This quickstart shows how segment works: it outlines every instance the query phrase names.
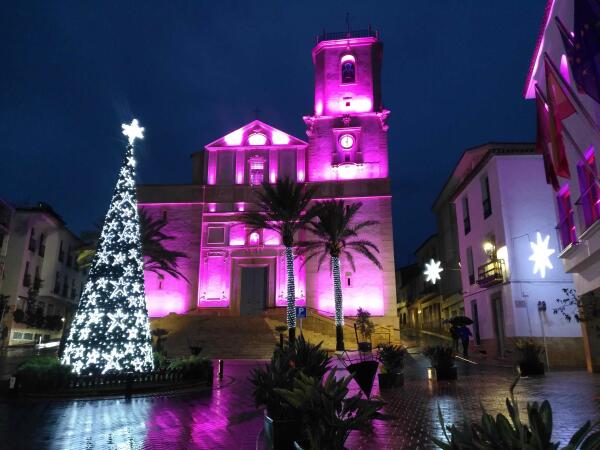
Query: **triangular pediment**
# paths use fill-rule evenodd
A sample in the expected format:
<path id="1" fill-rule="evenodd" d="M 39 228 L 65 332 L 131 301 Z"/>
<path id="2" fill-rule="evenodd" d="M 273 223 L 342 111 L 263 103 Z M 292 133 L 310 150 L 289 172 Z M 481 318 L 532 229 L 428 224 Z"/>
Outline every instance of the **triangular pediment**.
<path id="1" fill-rule="evenodd" d="M 214 149 L 238 147 L 274 147 L 307 146 L 308 144 L 304 141 L 295 137 L 290 134 L 275 128 L 259 120 L 255 120 L 206 145 L 206 149 Z"/>

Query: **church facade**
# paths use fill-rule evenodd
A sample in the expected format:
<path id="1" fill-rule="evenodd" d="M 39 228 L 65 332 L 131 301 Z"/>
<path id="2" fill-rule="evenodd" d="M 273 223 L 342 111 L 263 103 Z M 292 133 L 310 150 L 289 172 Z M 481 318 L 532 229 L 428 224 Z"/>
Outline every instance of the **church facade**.
<path id="1" fill-rule="evenodd" d="M 239 222 L 239 213 L 253 208 L 254 191 L 264 182 L 274 183 L 278 178 L 289 177 L 299 182 L 318 186 L 317 199 L 340 199 L 363 204 L 357 220 L 378 220 L 379 224 L 369 229 L 366 237 L 379 247 L 382 271 L 360 255 L 355 258 L 356 272 L 342 261 L 342 277 L 345 315 L 353 316 L 359 307 L 369 310 L 379 324 L 397 326 L 397 320 L 390 182 L 388 162 L 387 122 L 389 111 L 383 108 L 381 89 L 383 46 L 376 32 L 367 31 L 321 35 L 312 51 L 315 74 L 314 112 L 304 118 L 308 140 L 300 139 L 258 120 L 253 121 L 206 145 L 203 150 L 192 155 L 192 183 L 180 185 L 145 185 L 138 187 L 139 205 L 154 217 L 165 217 L 168 223 L 163 231 L 174 238 L 166 246 L 185 252 L 189 257 L 179 261 L 186 280 L 146 273 L 146 290 L 149 313 L 153 317 L 190 312 L 219 315 L 256 315 L 267 309 L 286 306 L 286 278 L 284 250 L 278 235 L 268 230 L 252 231 Z M 327 263 L 318 271 L 316 261 L 310 261 L 303 267 L 295 260 L 297 305 L 305 305 L 325 315 L 334 313 L 333 282 Z"/>

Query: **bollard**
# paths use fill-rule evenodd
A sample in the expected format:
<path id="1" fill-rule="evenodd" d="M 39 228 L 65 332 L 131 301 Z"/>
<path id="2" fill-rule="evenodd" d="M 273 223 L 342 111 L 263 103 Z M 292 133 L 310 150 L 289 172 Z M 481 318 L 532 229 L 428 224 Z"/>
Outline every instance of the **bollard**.
<path id="1" fill-rule="evenodd" d="M 224 364 L 224 360 L 220 359 L 219 358 L 218 365 L 218 378 L 221 379 L 223 378 L 223 372 Z"/>

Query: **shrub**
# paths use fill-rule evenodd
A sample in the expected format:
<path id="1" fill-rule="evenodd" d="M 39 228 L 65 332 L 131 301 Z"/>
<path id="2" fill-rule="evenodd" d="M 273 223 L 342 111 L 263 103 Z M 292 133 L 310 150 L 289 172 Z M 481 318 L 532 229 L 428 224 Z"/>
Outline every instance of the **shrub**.
<path id="1" fill-rule="evenodd" d="M 380 413 L 381 408 L 385 405 L 383 401 L 371 399 L 362 399 L 360 393 L 351 397 L 347 396 L 349 392 L 348 385 L 353 378 L 349 377 L 336 379 L 335 374 L 332 370 L 323 381 L 300 373 L 294 382 L 292 389 L 276 389 L 275 392 L 283 397 L 300 414 L 304 427 L 304 432 L 309 445 L 306 449 L 315 450 L 342 450 L 350 431 L 369 429 L 373 419 L 379 419 L 384 420 L 390 417 Z"/>
<path id="2" fill-rule="evenodd" d="M 158 370 L 164 370 L 168 368 L 171 362 L 167 358 L 163 353 L 155 352 L 153 354 L 155 369 Z"/>
<path id="3" fill-rule="evenodd" d="M 370 340 L 371 336 L 374 331 L 374 323 L 370 320 L 371 315 L 370 312 L 361 308 L 358 308 L 355 323 L 364 340 Z"/>
<path id="4" fill-rule="evenodd" d="M 69 379 L 72 375 L 71 370 L 71 366 L 62 365 L 58 358 L 47 356 L 36 356 L 21 364 L 17 369 L 16 374 L 20 385 L 26 390 L 41 391 L 59 387 L 66 385 Z"/>
<path id="5" fill-rule="evenodd" d="M 280 389 L 291 389 L 295 378 L 300 372 L 308 376 L 321 379 L 329 368 L 330 358 L 326 351 L 321 349 L 321 343 L 316 345 L 307 342 L 301 334 L 296 340 L 294 345 L 281 348 L 277 346 L 272 356 L 270 363 L 263 368 L 256 368 L 251 372 L 250 380 L 255 387 L 253 394 L 256 407 L 265 406 L 268 414 L 273 420 L 292 419 L 298 416 L 275 390 Z"/>
<path id="6" fill-rule="evenodd" d="M 200 356 L 190 356 L 188 357 L 178 358 L 174 360 L 168 365 L 167 370 L 174 372 L 181 372 L 186 379 L 203 379 L 212 380 L 212 372 L 213 368 L 211 360 Z"/>
<path id="7" fill-rule="evenodd" d="M 406 349 L 402 346 L 390 344 L 382 344 L 378 346 L 377 358 L 382 365 L 381 373 L 402 373 L 404 366 L 404 358 L 406 354 Z"/>
<path id="8" fill-rule="evenodd" d="M 445 442 L 433 437 L 433 442 L 444 450 L 478 449 L 483 450 L 555 450 L 559 448 L 559 443 L 551 442 L 553 424 L 551 404 L 547 401 L 543 401 L 540 406 L 537 402 L 527 404 L 527 416 L 529 425 L 524 424 L 520 418 L 518 405 L 514 398 L 513 390 L 520 377 L 517 378 L 510 387 L 510 397 L 506 401 L 509 418 L 502 414 L 498 414 L 496 419 L 484 411 L 480 423 L 465 423 L 461 430 L 454 425 L 446 426 L 438 404 L 438 416 L 445 438 Z M 591 450 L 600 448 L 600 431 L 589 434 L 592 429 L 591 421 L 587 421 L 573 436 L 567 446 L 562 450 Z"/>
<path id="9" fill-rule="evenodd" d="M 445 371 L 454 368 L 453 350 L 451 347 L 442 345 L 437 345 L 435 346 L 429 346 L 424 349 L 423 355 L 428 358 L 430 362 L 432 367 L 439 371 Z"/>

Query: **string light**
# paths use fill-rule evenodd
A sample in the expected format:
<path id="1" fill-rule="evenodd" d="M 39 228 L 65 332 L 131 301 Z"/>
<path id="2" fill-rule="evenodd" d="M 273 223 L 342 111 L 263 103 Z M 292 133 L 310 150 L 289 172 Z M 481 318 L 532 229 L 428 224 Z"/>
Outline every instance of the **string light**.
<path id="1" fill-rule="evenodd" d="M 286 266 L 287 274 L 287 320 L 288 328 L 295 328 L 296 326 L 295 295 L 294 266 L 294 262 L 293 251 L 291 247 L 285 247 Z"/>
<path id="2" fill-rule="evenodd" d="M 341 284 L 340 271 L 340 266 L 339 257 L 332 256 L 331 258 L 333 275 L 334 283 L 334 290 L 335 312 L 335 326 L 344 326 L 343 305 L 343 301 Z"/>
<path id="3" fill-rule="evenodd" d="M 101 234 L 96 255 L 74 318 L 62 359 L 63 363 L 72 366 L 74 372 L 80 374 L 102 374 L 116 372 L 146 372 L 154 369 L 150 330 L 145 298 L 143 264 L 135 187 L 135 160 L 133 154 L 135 139 L 143 139 L 143 129 L 135 118 L 131 123 L 122 125 L 124 135 L 128 137 L 128 144 L 123 163 Z"/>

